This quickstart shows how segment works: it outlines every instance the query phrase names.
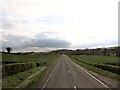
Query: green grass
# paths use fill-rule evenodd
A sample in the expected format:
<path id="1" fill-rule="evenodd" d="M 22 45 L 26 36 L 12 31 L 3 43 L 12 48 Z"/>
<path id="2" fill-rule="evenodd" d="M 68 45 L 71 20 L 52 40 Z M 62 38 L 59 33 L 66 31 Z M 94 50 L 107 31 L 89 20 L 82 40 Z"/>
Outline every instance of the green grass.
<path id="1" fill-rule="evenodd" d="M 5 88 L 14 88 L 18 86 L 22 83 L 31 75 L 32 75 L 40 70 L 42 70 L 40 69 L 44 67 L 38 67 L 30 70 L 28 70 L 24 72 L 19 73 L 15 75 L 4 78 L 3 77 L 2 83 L 2 87 Z M 40 78 L 38 79 L 41 79 L 41 73 L 43 72 L 40 72 L 39 76 Z M 32 79 L 33 79 L 33 78 L 32 77 Z"/>
<path id="2" fill-rule="evenodd" d="M 7 54 L 2 54 L 2 61 L 5 62 L 48 62 L 53 60 L 57 58 L 59 56 L 57 55 L 50 55 L 36 54 L 31 55 L 29 54 L 25 55 L 21 55 Z"/>
<path id="3" fill-rule="evenodd" d="M 44 62 L 48 63 L 48 64 L 44 66 L 46 67 L 50 64 L 56 61 L 57 61 L 58 55 L 51 55 L 37 54 L 29 55 L 31 54 L 23 55 L 7 54 L 2 54 L 2 61 L 5 62 L 14 62 L 19 63 L 34 62 Z M 3 78 L 2 83 L 2 87 L 5 88 L 14 88 L 16 87 L 26 80 L 28 77 L 36 72 L 38 72 L 41 68 L 42 67 L 37 67 L 30 70 L 26 70 L 28 71 L 18 73 L 14 75 Z M 36 82 L 40 81 L 39 82 L 43 79 L 42 78 L 46 72 L 48 70 L 47 69 L 43 70 L 40 74 L 34 76 L 36 77 L 31 78 L 30 83 L 23 87 L 27 88 L 30 87 L 35 87 L 36 83 Z"/>
<path id="4" fill-rule="evenodd" d="M 118 57 L 110 56 L 94 56 L 80 55 L 75 55 L 71 56 L 74 57 L 81 61 L 88 62 L 89 63 L 93 63 L 91 64 L 96 63 L 100 63 L 98 64 L 107 63 L 120 63 L 120 61 L 118 61 Z"/>
<path id="5" fill-rule="evenodd" d="M 89 70 L 104 76 L 114 79 L 118 80 L 119 78 L 120 80 L 120 75 L 118 75 L 109 71 L 104 70 L 90 65 L 80 62 L 81 61 L 87 62 L 92 64 L 95 63 L 101 63 L 99 64 L 106 63 L 118 63 L 118 58 L 117 57 L 105 56 L 90 56 L 80 55 L 82 56 L 78 55 L 75 55 L 71 57 L 70 56 L 71 60 L 72 60 L 79 65 Z M 75 59 L 73 58 L 77 58 L 77 60 Z"/>
<path id="6" fill-rule="evenodd" d="M 41 73 L 32 78 L 30 83 L 23 88 L 38 88 L 40 83 L 43 79 L 48 69 L 47 66 Z"/>
<path id="7" fill-rule="evenodd" d="M 93 66 L 91 66 L 87 64 L 83 63 L 73 59 L 72 57 L 72 59 L 73 61 L 79 65 L 89 70 L 104 76 L 114 79 L 118 80 L 119 78 L 120 80 L 120 76 L 114 73 L 112 73 L 108 71 L 97 68 Z"/>
<path id="8" fill-rule="evenodd" d="M 58 59 L 55 60 L 49 63 L 45 69 L 38 75 L 32 79 L 30 83 L 28 85 L 27 84 L 25 88 L 34 88 L 38 87 L 39 84 L 42 80 L 46 73 L 49 68 L 49 64 L 50 65 L 53 63 L 58 61 Z"/>

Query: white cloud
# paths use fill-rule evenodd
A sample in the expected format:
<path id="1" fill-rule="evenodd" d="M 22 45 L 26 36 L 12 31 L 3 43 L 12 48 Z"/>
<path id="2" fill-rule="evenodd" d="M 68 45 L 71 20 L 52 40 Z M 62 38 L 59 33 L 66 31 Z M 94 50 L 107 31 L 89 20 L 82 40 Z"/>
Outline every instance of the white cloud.
<path id="1" fill-rule="evenodd" d="M 55 32 L 53 36 L 50 33 L 49 37 L 60 38 L 66 41 L 71 42 L 71 48 L 77 48 L 77 46 L 87 46 L 94 47 L 99 46 L 98 43 L 102 41 L 102 46 L 117 45 L 116 44 L 116 43 L 118 39 L 118 26 L 117 22 L 118 18 L 118 1 L 120 0 L 26 0 L 22 1 L 18 0 L 0 0 L 0 29 L 3 35 L 3 39 L 4 39 L 4 35 L 23 36 L 27 37 L 29 39 L 37 39 L 36 34 L 43 32 Z M 105 42 L 109 41 L 108 40 L 112 41 L 107 45 Z"/>

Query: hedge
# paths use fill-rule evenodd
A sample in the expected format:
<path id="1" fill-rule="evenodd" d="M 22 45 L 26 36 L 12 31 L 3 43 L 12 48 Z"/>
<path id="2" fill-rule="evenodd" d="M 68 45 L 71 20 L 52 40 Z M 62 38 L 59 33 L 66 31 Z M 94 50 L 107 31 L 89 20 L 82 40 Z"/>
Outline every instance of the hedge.
<path id="1" fill-rule="evenodd" d="M 4 77 L 16 74 L 17 73 L 25 71 L 33 68 L 36 67 L 36 63 L 31 62 L 29 63 L 22 63 L 10 64 L 2 65 L 2 77 Z"/>
<path id="2" fill-rule="evenodd" d="M 103 63 L 105 64 L 117 66 L 120 66 L 120 65 L 119 61 L 118 63 Z"/>
<path id="3" fill-rule="evenodd" d="M 110 65 L 106 64 L 108 63 L 104 64 L 99 64 L 95 63 L 93 64 L 79 60 L 79 59 L 72 57 L 73 58 L 76 60 L 81 62 L 82 63 L 88 64 L 89 65 L 94 66 L 101 69 L 109 71 L 113 73 L 115 73 L 119 75 L 120 75 L 120 66 L 113 66 L 112 64 Z"/>
<path id="4" fill-rule="evenodd" d="M 92 65 L 98 68 L 112 72 L 117 74 L 120 75 L 120 67 L 116 66 L 109 65 L 105 64 L 94 64 Z"/>

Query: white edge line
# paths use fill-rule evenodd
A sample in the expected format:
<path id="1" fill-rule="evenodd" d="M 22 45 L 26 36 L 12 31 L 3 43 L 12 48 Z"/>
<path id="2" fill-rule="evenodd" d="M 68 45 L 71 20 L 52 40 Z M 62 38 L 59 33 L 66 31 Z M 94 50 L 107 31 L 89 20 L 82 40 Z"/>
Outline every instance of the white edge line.
<path id="1" fill-rule="evenodd" d="M 110 89 L 110 87 L 109 87 L 101 81 L 91 74 L 80 66 L 68 58 L 70 61 L 71 61 L 79 67 L 89 75 L 93 78 L 100 83 L 105 86 L 105 87 Z"/>
<path id="2" fill-rule="evenodd" d="M 23 82 L 23 83 L 16 87 L 16 88 L 20 88 L 21 86 L 25 86 L 26 84 L 27 82 L 27 85 L 29 81 L 30 83 L 29 79 L 30 79 L 34 76 L 39 73 L 44 69 L 47 67 L 43 67 L 39 72 L 33 74 Z"/>

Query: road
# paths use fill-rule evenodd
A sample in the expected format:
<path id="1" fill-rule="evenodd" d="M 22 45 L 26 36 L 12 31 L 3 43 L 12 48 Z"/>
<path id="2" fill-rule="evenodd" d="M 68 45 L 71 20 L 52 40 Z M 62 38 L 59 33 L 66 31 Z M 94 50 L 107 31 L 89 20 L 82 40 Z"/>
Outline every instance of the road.
<path id="1" fill-rule="evenodd" d="M 66 56 L 68 55 L 62 55 L 56 64 L 53 70 L 47 79 L 43 86 L 43 88 L 75 88 L 73 89 L 80 88 L 108 88 L 108 87 L 96 78 L 89 73 L 84 69 L 75 63 Z"/>

